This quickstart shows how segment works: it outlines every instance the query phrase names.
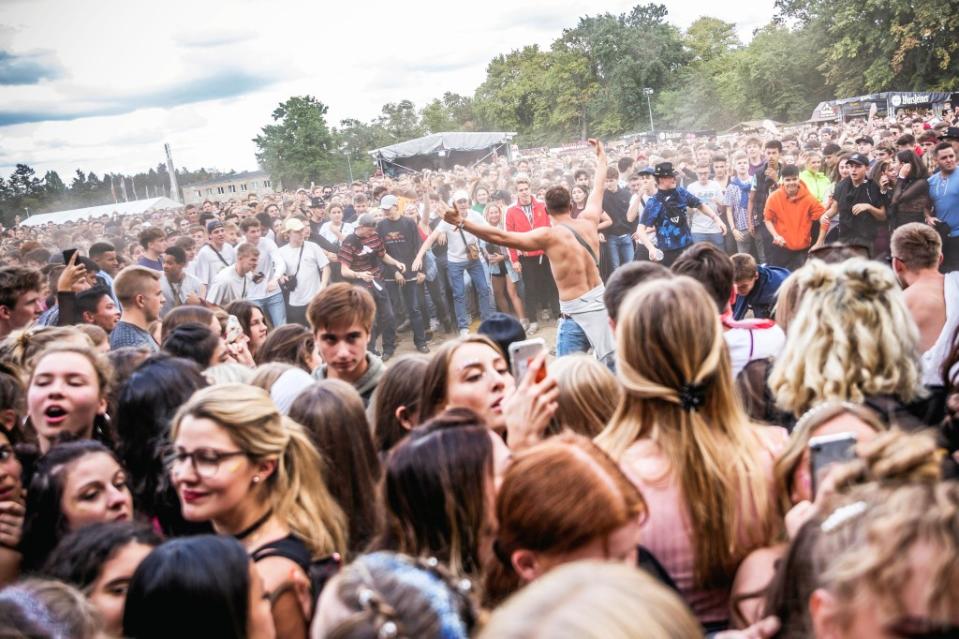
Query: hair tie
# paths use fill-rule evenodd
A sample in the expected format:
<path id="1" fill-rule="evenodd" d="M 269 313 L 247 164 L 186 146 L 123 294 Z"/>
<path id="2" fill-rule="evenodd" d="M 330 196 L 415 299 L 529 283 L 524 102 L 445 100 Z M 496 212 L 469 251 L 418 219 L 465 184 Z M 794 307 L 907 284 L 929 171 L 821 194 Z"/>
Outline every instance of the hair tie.
<path id="1" fill-rule="evenodd" d="M 377 634 L 377 639 L 395 639 L 398 635 L 398 628 L 396 623 L 392 621 L 385 621 L 381 626 Z"/>
<path id="2" fill-rule="evenodd" d="M 830 533 L 849 521 L 863 514 L 868 508 L 867 502 L 862 501 L 859 501 L 839 507 L 835 510 L 824 520 L 820 526 L 822 532 L 826 533 Z"/>
<path id="3" fill-rule="evenodd" d="M 704 404 L 706 388 L 705 384 L 699 383 L 686 383 L 681 386 L 678 392 L 680 403 L 684 411 L 690 411 L 698 409 Z"/>

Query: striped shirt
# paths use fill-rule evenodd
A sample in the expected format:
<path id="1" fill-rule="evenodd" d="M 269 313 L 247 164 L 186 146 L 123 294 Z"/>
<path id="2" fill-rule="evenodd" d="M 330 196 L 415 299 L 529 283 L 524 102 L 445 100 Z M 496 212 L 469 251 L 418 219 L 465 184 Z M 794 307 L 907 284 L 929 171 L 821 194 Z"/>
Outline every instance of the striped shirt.
<path id="1" fill-rule="evenodd" d="M 354 272 L 371 272 L 376 280 L 382 279 L 382 260 L 386 253 L 384 244 L 378 234 L 374 232 L 364 239 L 354 233 L 343 239 L 338 255 L 339 262 Z"/>

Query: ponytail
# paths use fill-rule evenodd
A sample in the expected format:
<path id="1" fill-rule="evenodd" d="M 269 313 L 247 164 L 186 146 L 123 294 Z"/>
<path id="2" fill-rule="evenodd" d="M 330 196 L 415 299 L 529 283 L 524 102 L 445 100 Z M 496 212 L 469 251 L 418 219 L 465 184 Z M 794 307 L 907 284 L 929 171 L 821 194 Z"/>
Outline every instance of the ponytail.
<path id="1" fill-rule="evenodd" d="M 286 523 L 290 530 L 306 544 L 314 556 L 321 557 L 336 553 L 346 557 L 347 549 L 346 519 L 343 511 L 330 494 L 323 478 L 324 461 L 311 442 L 300 424 L 284 416 L 281 422 L 289 437 L 285 450 L 279 461 L 272 493 L 274 510 L 278 517 Z"/>

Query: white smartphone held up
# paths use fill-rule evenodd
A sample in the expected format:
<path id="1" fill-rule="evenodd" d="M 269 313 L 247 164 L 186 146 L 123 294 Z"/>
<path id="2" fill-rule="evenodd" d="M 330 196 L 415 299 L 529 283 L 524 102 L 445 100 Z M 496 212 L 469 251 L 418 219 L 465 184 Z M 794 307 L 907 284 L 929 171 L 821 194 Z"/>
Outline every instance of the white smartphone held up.
<path id="1" fill-rule="evenodd" d="M 540 352 L 546 348 L 545 340 L 541 338 L 534 338 L 512 343 L 508 348 L 508 352 L 511 363 L 511 370 L 516 384 L 519 384 L 525 376 L 531 362 Z"/>

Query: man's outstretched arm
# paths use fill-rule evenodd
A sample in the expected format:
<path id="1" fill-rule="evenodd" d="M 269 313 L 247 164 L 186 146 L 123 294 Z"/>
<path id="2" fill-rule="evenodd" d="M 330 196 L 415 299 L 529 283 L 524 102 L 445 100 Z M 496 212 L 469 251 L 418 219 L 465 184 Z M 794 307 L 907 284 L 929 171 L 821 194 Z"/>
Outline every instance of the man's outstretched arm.
<path id="1" fill-rule="evenodd" d="M 579 217 L 589 219 L 598 225 L 603 213 L 602 204 L 605 185 L 606 171 L 608 162 L 603 143 L 597 139 L 589 139 L 588 143 L 595 148 L 596 156 L 596 167 L 594 175 L 594 185 L 588 197 L 586 205 Z"/>
<path id="2" fill-rule="evenodd" d="M 451 209 L 444 214 L 444 220 L 450 224 L 461 228 L 477 237 L 492 243 L 524 251 L 531 251 L 546 250 L 550 234 L 550 229 L 545 227 L 538 227 L 526 232 L 511 232 L 483 223 L 477 223 L 467 219 L 463 219 L 457 210 Z"/>

